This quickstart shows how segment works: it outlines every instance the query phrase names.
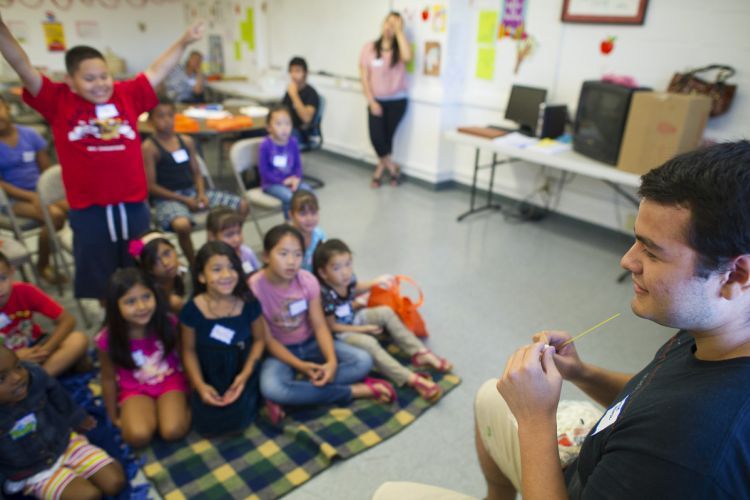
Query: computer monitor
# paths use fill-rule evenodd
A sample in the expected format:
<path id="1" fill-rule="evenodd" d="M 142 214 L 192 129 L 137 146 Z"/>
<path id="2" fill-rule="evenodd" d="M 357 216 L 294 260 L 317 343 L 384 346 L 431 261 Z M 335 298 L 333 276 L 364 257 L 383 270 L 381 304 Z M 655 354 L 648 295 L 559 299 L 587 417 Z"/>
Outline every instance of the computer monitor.
<path id="1" fill-rule="evenodd" d="M 540 105 L 544 103 L 546 98 L 546 89 L 530 87 L 518 85 L 513 85 L 510 94 L 505 114 L 505 119 L 515 122 L 519 125 L 519 132 L 530 136 L 534 136 L 539 118 Z"/>

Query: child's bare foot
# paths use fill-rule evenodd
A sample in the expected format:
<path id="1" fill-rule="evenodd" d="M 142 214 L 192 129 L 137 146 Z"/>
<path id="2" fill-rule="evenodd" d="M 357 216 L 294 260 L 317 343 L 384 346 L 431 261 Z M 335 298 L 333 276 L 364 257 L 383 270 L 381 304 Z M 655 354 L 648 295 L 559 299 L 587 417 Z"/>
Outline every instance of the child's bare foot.
<path id="1" fill-rule="evenodd" d="M 420 395 L 424 399 L 430 402 L 433 402 L 440 398 L 442 394 L 442 390 L 439 385 L 432 380 L 429 376 L 419 373 L 413 373 L 408 382 L 408 385 L 415 389 Z"/>
<path id="2" fill-rule="evenodd" d="M 453 366 L 449 361 L 444 358 L 438 356 L 428 349 L 424 349 L 413 354 L 411 360 L 413 365 L 421 368 L 426 367 L 430 367 L 440 372 L 445 373 L 452 371 Z"/>
<path id="3" fill-rule="evenodd" d="M 389 382 L 381 379 L 367 377 L 360 383 L 353 384 L 351 387 L 353 398 L 370 398 L 375 399 L 382 403 L 392 403 L 397 397 L 395 390 Z"/>

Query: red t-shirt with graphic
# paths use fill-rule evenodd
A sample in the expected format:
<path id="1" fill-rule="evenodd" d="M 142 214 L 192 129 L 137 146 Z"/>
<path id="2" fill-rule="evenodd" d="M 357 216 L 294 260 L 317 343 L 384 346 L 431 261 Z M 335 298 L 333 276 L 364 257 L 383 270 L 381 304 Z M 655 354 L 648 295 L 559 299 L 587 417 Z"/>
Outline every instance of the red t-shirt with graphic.
<path id="1" fill-rule="evenodd" d="M 7 302 L 0 310 L 0 342 L 10 349 L 15 350 L 25 347 L 37 340 L 43 335 L 42 329 L 33 319 L 33 313 L 39 313 L 55 321 L 62 314 L 63 308 L 55 301 L 34 285 L 23 282 L 17 282 L 12 284 L 11 292 Z"/>
<path id="2" fill-rule="evenodd" d="M 43 75 L 42 87 L 35 98 L 24 88 L 23 100 L 41 114 L 49 122 L 54 136 L 56 149 L 62 169 L 63 181 L 70 206 L 75 209 L 83 209 L 93 205 L 105 206 L 122 202 L 141 202 L 147 198 L 147 185 L 137 125 L 138 116 L 154 107 L 159 102 L 152 86 L 144 74 L 139 74 L 135 79 L 114 83 L 113 94 L 108 103 L 97 105 L 86 100 L 71 91 L 67 84 L 53 82 Z"/>

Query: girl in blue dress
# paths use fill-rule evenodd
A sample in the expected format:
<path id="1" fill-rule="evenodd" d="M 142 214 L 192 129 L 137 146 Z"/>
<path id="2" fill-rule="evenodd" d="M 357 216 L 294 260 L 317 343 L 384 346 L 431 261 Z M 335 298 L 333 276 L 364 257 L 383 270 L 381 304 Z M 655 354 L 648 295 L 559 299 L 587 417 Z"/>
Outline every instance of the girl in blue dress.
<path id="1" fill-rule="evenodd" d="M 257 414 L 259 400 L 258 365 L 265 347 L 265 322 L 262 317 L 260 304 L 251 294 L 238 256 L 230 246 L 220 241 L 210 241 L 199 250 L 193 266 L 194 294 L 181 311 L 183 354 L 183 365 L 193 388 L 191 399 L 192 415 L 195 430 L 202 434 L 222 434 L 240 432 L 252 422 Z"/>

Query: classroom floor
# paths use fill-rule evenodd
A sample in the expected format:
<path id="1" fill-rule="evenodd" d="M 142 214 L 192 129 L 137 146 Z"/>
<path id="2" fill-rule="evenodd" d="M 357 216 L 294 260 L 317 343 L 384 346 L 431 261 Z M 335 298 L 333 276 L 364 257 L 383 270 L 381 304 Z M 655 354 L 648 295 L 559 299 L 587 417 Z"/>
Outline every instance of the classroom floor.
<path id="1" fill-rule="evenodd" d="M 397 188 L 369 189 L 370 172 L 363 164 L 322 151 L 304 155 L 305 171 L 324 180 L 327 186 L 317 191 L 321 206 L 321 225 L 331 237 L 341 238 L 353 249 L 356 274 L 364 279 L 383 273 L 405 274 L 415 279 L 424 289 L 425 303 L 421 311 L 431 334 L 429 347 L 452 361 L 464 382 L 410 427 L 369 451 L 335 465 L 288 495 L 289 500 L 316 499 L 367 499 L 384 480 L 412 480 L 451 488 L 478 497 L 485 495 L 484 484 L 474 453 L 472 408 L 475 391 L 484 380 L 498 376 L 513 349 L 528 342 L 532 333 L 544 329 L 565 329 L 576 334 L 619 311 L 624 315 L 579 342 L 579 351 L 584 360 L 631 372 L 643 366 L 672 331 L 635 317 L 628 306 L 632 291 L 629 281 L 618 285 L 620 255 L 631 245 L 629 237 L 553 214 L 540 222 L 519 224 L 508 221 L 499 213 L 476 214 L 457 224 L 456 217 L 468 208 L 468 192 L 457 189 L 434 191 L 409 181 Z M 251 224 L 244 225 L 245 241 L 257 250 L 261 243 Z M 565 398 L 581 397 L 581 393 L 567 383 L 562 390 Z M 281 216 L 260 220 L 264 230 L 281 221 Z M 197 248 L 206 237 L 200 232 L 193 237 Z M 234 188 L 227 177 L 216 183 Z"/>

